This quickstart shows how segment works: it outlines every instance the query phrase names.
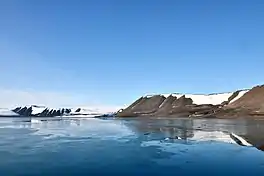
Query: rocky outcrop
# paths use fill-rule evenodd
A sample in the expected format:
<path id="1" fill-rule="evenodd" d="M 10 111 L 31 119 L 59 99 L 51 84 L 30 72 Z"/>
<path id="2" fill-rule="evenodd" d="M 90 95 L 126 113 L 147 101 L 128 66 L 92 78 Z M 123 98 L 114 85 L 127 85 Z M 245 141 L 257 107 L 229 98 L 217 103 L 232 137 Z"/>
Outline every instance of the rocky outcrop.
<path id="1" fill-rule="evenodd" d="M 17 116 L 28 117 L 56 117 L 60 116 L 81 117 L 114 117 L 116 114 L 116 112 L 106 112 L 99 110 L 101 109 L 89 108 L 60 108 L 56 109 L 54 108 L 50 108 L 43 106 L 31 105 L 33 106 L 17 107 L 11 111 L 19 115 Z"/>
<path id="2" fill-rule="evenodd" d="M 156 96 L 148 97 L 142 97 L 136 101 L 131 105 L 127 108 L 122 111 L 117 113 L 117 116 L 122 117 L 127 117 L 148 116 L 166 117 L 171 116 L 181 116 L 199 115 L 199 113 L 206 114 L 207 114 L 212 111 L 213 113 L 214 108 L 219 106 L 210 105 L 206 104 L 202 105 L 199 105 L 193 104 L 193 100 L 190 98 L 186 98 L 185 95 L 179 97 L 173 96 L 171 95 L 166 98 L 166 97 L 159 95 L 154 95 Z"/>
<path id="3" fill-rule="evenodd" d="M 234 92 L 218 94 L 199 95 L 183 94 L 172 94 L 168 96 L 162 95 L 146 96 L 141 97 L 129 106 L 116 114 L 119 117 L 139 117 L 143 116 L 156 117 L 233 117 L 264 116 L 264 86 L 258 86 L 248 90 L 239 90 Z"/>
<path id="4" fill-rule="evenodd" d="M 79 108 L 74 111 L 76 112 L 80 112 L 81 110 L 81 108 Z"/>
<path id="5" fill-rule="evenodd" d="M 50 117 L 61 116 L 69 114 L 72 111 L 69 109 L 63 109 L 65 108 L 59 109 L 51 109 L 39 106 L 33 105 L 31 106 L 26 106 L 22 108 L 23 107 L 18 107 L 12 110 L 14 112 L 20 115 L 20 116 L 31 117 L 31 116 L 36 117 Z"/>
<path id="6" fill-rule="evenodd" d="M 22 109 L 21 107 L 19 108 L 17 110 L 17 108 L 14 110 L 12 111 L 20 115 L 25 116 L 30 116 L 32 112 L 32 107 L 26 108 L 28 107 L 23 107 Z"/>

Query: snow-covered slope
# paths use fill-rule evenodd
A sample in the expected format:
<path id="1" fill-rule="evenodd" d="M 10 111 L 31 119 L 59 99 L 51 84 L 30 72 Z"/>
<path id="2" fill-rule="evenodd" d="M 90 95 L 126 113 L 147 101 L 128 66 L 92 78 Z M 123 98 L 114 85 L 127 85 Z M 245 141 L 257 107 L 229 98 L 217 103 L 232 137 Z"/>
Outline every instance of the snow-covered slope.
<path id="1" fill-rule="evenodd" d="M 81 108 L 72 108 L 72 112 L 69 114 L 74 115 L 81 115 L 79 114 L 84 115 L 94 115 L 92 114 L 97 115 L 108 113 L 110 112 L 96 108 L 93 108 L 83 107 Z"/>
<path id="2" fill-rule="evenodd" d="M 217 94 L 207 95 L 185 94 L 186 99 L 187 98 L 191 98 L 192 99 L 194 104 L 211 104 L 215 105 L 220 104 L 225 101 L 227 101 L 229 97 L 234 93 L 232 92 L 230 93 L 225 93 Z M 184 95 L 182 94 L 183 95 L 172 94 L 173 96 L 180 97 Z"/>
<path id="3" fill-rule="evenodd" d="M 238 95 L 232 100 L 229 102 L 232 103 L 236 101 L 240 98 L 246 93 L 250 90 L 243 90 L 241 91 L 240 91 Z"/>
<path id="4" fill-rule="evenodd" d="M 116 107 L 100 107 L 102 108 L 98 107 L 79 107 L 75 108 L 71 108 L 71 111 L 70 115 L 97 115 L 112 114 L 117 112 L 120 108 Z"/>
<path id="5" fill-rule="evenodd" d="M 217 105 L 229 100 L 229 98 L 236 92 L 227 92 L 227 93 L 209 94 L 182 94 L 178 93 L 168 94 L 158 94 L 161 96 L 167 97 L 171 96 L 179 98 L 183 96 L 184 96 L 187 98 L 191 98 L 193 102 L 193 104 L 201 105 L 202 104 L 208 104 Z M 249 90 L 241 90 L 243 91 L 239 91 L 238 95 L 234 96 L 234 97 L 230 102 L 230 103 L 235 101 L 237 100 L 245 94 Z M 151 95 L 147 95 L 144 97 L 150 98 L 157 94 L 153 94 Z"/>
<path id="6" fill-rule="evenodd" d="M 45 106 L 40 106 L 32 105 L 34 106 L 28 106 L 29 109 L 31 107 L 32 109 L 32 113 L 30 113 L 34 115 L 42 113 L 46 108 Z"/>

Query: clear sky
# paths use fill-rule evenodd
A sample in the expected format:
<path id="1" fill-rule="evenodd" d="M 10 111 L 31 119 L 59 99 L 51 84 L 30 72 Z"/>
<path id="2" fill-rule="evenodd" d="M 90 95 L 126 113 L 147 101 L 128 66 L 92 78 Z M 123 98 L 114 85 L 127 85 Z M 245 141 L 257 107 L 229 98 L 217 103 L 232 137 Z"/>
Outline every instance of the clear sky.
<path id="1" fill-rule="evenodd" d="M 264 0 L 128 0 L 0 0 L 0 84 L 1 92 L 8 91 L 33 92 L 37 94 L 46 93 L 65 95 L 74 97 L 74 102 L 84 103 L 94 103 L 110 105 L 119 105 L 128 104 L 146 93 L 168 93 L 172 92 L 191 93 L 202 93 L 223 92 L 243 88 L 249 88 L 255 85 L 264 83 Z M 55 96 L 49 101 L 65 101 L 59 96 Z"/>

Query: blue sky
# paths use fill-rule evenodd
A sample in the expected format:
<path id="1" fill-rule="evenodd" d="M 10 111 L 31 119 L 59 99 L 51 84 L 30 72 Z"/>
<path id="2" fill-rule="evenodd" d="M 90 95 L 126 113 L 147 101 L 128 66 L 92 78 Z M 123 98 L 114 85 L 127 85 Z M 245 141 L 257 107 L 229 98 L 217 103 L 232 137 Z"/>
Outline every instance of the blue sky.
<path id="1" fill-rule="evenodd" d="M 263 84 L 264 66 L 263 58 L 264 54 L 264 2 L 260 0 L 223 0 L 219 1 L 191 0 L 143 0 L 90 0 L 47 0 L 43 1 L 27 0 L 0 0 L 0 88 L 4 90 L 58 93 L 75 97 L 76 102 L 115 105 L 129 104 L 141 95 L 148 93 L 168 93 L 172 92 L 195 93 L 206 93 L 230 91 L 241 88 L 248 88 L 258 84 Z"/>

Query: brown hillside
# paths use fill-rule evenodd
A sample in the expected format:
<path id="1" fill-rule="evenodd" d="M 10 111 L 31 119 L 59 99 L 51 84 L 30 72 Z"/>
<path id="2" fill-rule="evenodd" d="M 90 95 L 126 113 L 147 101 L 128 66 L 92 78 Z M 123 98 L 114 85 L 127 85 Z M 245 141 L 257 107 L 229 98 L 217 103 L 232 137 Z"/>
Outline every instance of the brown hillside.
<path id="1" fill-rule="evenodd" d="M 193 105 L 193 103 L 192 99 L 188 98 L 187 98 L 184 96 L 179 97 L 175 97 L 171 95 L 170 96 L 166 98 L 162 104 L 161 104 L 159 108 L 154 115 L 155 116 L 172 116 L 170 115 L 179 116 L 183 116 L 189 115 L 190 107 L 186 107 L 189 105 Z"/>
<path id="2" fill-rule="evenodd" d="M 210 104 L 193 104 L 193 100 L 190 98 L 186 98 L 185 95 L 178 97 L 171 95 L 166 98 L 162 95 L 156 95 L 149 97 L 142 97 L 137 100 L 128 107 L 121 112 L 117 113 L 117 117 L 137 117 L 141 116 L 158 117 L 216 117 L 251 117 L 253 116 L 264 117 L 264 85 L 255 87 L 250 90 L 237 100 L 229 104 L 231 101 L 239 95 L 240 90 L 234 92 L 230 97 L 220 104 L 216 105 Z"/>
<path id="3" fill-rule="evenodd" d="M 170 110 L 172 109 L 172 105 L 175 100 L 177 100 L 177 97 L 175 97 L 171 95 L 170 96 L 166 98 L 162 104 L 161 104 L 159 108 L 155 114 L 159 116 L 163 116 L 168 115 Z"/>
<path id="4" fill-rule="evenodd" d="M 144 101 L 144 97 L 141 97 L 133 103 L 128 107 L 126 108 L 131 109 L 135 106 L 139 104 Z"/>
<path id="5" fill-rule="evenodd" d="M 158 110 L 160 105 L 163 103 L 166 98 L 164 96 L 157 95 L 150 97 L 151 98 L 145 97 L 140 100 L 138 100 L 132 104 L 135 106 L 130 106 L 122 111 L 123 112 L 118 113 L 118 116 L 122 117 L 137 116 L 140 114 L 141 115 L 145 115 L 154 113 Z"/>
<path id="6" fill-rule="evenodd" d="M 253 88 L 243 95 L 241 98 L 234 102 L 228 105 L 227 104 L 227 108 L 238 109 L 236 108 L 241 109 L 255 111 L 264 112 L 264 85 L 260 86 L 257 86 Z"/>

